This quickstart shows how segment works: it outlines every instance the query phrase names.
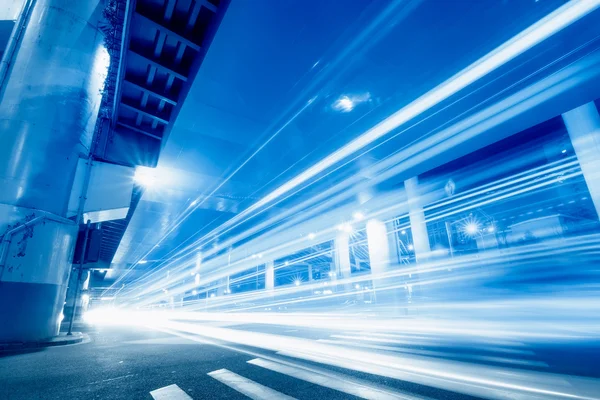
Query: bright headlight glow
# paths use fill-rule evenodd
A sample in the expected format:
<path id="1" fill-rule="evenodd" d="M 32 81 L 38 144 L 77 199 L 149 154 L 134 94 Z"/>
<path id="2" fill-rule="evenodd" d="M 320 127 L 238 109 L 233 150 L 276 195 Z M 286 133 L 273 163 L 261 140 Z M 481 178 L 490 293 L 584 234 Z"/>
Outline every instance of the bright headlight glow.
<path id="1" fill-rule="evenodd" d="M 146 167 L 137 167 L 135 171 L 134 177 L 134 181 L 138 184 L 145 187 L 151 187 L 155 186 L 157 178 L 154 169 Z"/>

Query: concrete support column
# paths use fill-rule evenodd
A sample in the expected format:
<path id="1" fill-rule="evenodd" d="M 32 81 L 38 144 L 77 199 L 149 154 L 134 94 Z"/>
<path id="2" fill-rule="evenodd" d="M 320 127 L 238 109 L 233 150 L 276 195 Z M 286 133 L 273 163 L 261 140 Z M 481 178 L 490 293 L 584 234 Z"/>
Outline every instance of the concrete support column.
<path id="1" fill-rule="evenodd" d="M 274 289 L 274 283 L 275 279 L 274 270 L 274 262 L 272 261 L 268 261 L 265 265 L 265 289 L 268 291 L 273 291 Z"/>
<path id="2" fill-rule="evenodd" d="M 392 278 L 377 279 L 383 274 L 389 271 L 398 261 L 398 256 L 396 238 L 394 231 L 393 222 L 387 224 L 384 222 L 376 219 L 372 219 L 367 222 L 366 227 L 367 238 L 371 271 L 374 276 L 372 283 L 373 288 L 380 288 L 386 285 L 394 286 L 397 280 Z M 397 305 L 398 299 L 398 294 L 396 289 L 391 291 L 385 291 L 372 296 L 371 300 L 390 302 Z"/>
<path id="3" fill-rule="evenodd" d="M 350 234 L 347 232 L 338 232 L 338 233 L 334 240 L 335 255 L 334 259 L 335 269 L 335 279 L 346 279 L 351 277 L 350 245 L 349 243 L 350 239 Z M 349 282 L 341 286 L 347 291 L 352 290 L 352 286 Z"/>
<path id="4" fill-rule="evenodd" d="M 393 234 L 388 236 L 388 228 L 384 222 L 376 219 L 372 219 L 367 222 L 366 227 L 367 238 L 371 271 L 374 274 L 380 274 L 386 272 L 394 262 L 394 255 L 396 251 L 396 247 L 393 241 Z"/>
<path id="5" fill-rule="evenodd" d="M 562 116 L 578 160 L 592 200 L 594 204 L 597 214 L 600 218 L 600 117 L 597 108 L 593 102 L 591 102 L 565 113 Z"/>
<path id="6" fill-rule="evenodd" d="M 351 274 L 350 252 L 349 241 L 349 233 L 345 232 L 339 232 L 336 237 L 334 241 L 335 251 L 335 259 L 336 275 L 342 278 L 350 278 Z"/>
<path id="7" fill-rule="evenodd" d="M 98 25 L 102 16 L 102 8 L 97 0 L 36 0 L 15 50 L 0 91 L 0 236 L 2 240 L 0 259 L 0 342 L 38 340 L 56 335 L 65 297 L 77 227 L 59 218 L 66 216 L 78 159 L 89 155 L 91 144 L 109 59 L 103 43 L 103 35 Z M 16 227 L 26 227 L 14 235 L 8 234 Z"/>
<path id="8" fill-rule="evenodd" d="M 312 265 L 308 264 L 308 281 L 311 282 L 313 281 L 313 274 Z"/>
<path id="9" fill-rule="evenodd" d="M 417 261 L 423 261 L 427 259 L 431 251 L 430 245 L 421 198 L 421 194 L 419 190 L 419 185 L 418 178 L 414 177 L 405 181 L 404 184 L 408 201 L 409 215 L 414 249 Z"/>

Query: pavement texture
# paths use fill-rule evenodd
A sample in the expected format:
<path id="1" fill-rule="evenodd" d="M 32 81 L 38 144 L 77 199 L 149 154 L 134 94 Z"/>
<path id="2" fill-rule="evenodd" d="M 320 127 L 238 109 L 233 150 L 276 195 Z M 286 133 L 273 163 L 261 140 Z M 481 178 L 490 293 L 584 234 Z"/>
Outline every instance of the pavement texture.
<path id="1" fill-rule="evenodd" d="M 88 329 L 89 342 L 70 346 L 29 348 L 16 352 L 0 352 L 0 399 L 14 400 L 27 399 L 190 399 L 247 399 L 243 392 L 220 381 L 217 371 L 226 370 L 234 373 L 238 384 L 241 378 L 276 392 L 261 392 L 251 398 L 264 399 L 326 399 L 389 398 L 371 394 L 358 397 L 329 387 L 324 383 L 312 383 L 287 373 L 276 372 L 247 362 L 257 358 L 273 359 L 321 369 L 333 374 L 343 374 L 348 381 L 359 382 L 369 390 L 383 390 L 395 394 L 392 398 L 413 399 L 476 399 L 484 397 L 475 397 L 397 379 L 335 367 L 287 357 L 276 352 L 240 346 L 233 348 L 228 344 L 209 344 L 164 332 L 138 327 L 102 327 Z M 330 337 L 334 333 L 320 330 L 280 326 L 238 325 L 227 328 L 255 332 L 263 330 L 272 334 L 314 340 Z M 542 350 L 544 369 L 566 368 L 559 353 L 548 350 L 546 355 Z M 566 373 L 576 373 L 582 359 L 574 360 Z M 458 359 L 469 354 L 456 346 L 451 353 Z M 413 351 L 428 351 L 424 347 Z M 547 364 L 556 358 L 555 365 Z M 161 392 L 173 389 L 176 393 Z M 590 360 L 596 357 L 590 353 Z"/>

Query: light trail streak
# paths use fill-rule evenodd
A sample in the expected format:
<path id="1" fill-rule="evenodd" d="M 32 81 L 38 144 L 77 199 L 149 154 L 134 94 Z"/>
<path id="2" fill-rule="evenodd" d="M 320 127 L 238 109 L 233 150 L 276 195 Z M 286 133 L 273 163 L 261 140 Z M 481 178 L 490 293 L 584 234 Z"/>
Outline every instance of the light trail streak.
<path id="1" fill-rule="evenodd" d="M 546 398 L 583 399 L 598 399 L 599 380 L 560 375 L 544 372 L 494 366 L 405 354 L 400 355 L 385 351 L 377 352 L 326 343 L 303 338 L 235 329 L 222 328 L 174 321 L 166 321 L 159 325 L 157 329 L 166 329 L 176 334 L 180 333 L 192 339 L 197 335 L 200 340 L 208 339 L 273 351 L 286 356 L 388 377 L 482 397 L 498 399 L 538 399 L 540 395 Z M 464 320 L 465 324 L 463 329 L 451 328 L 447 329 L 448 333 L 469 334 L 473 325 Z M 485 327 L 478 332 L 486 337 L 495 330 Z M 431 322 L 419 321 L 425 323 L 425 329 L 418 327 L 418 332 L 426 331 Z M 438 323 L 432 332 L 441 333 L 440 327 Z M 363 321 L 363 325 L 367 325 L 372 330 L 373 324 Z"/>
<path id="2" fill-rule="evenodd" d="M 436 88 L 416 100 L 364 134 L 359 138 L 326 158 L 250 207 L 217 229 L 224 229 L 244 218 L 252 212 L 320 173 L 330 166 L 389 132 L 394 126 L 398 126 L 414 117 L 438 102 L 450 96 L 486 74 L 502 65 L 548 37 L 554 34 L 598 7 L 598 1 L 579 1 L 569 3 L 554 12 L 518 35 Z"/>
<path id="3" fill-rule="evenodd" d="M 239 302 L 255 302 L 267 299 L 266 303 L 229 310 L 236 312 L 252 310 L 261 310 L 285 305 L 313 303 L 318 304 L 324 300 L 330 301 L 339 298 L 357 296 L 355 291 L 343 291 L 339 293 L 333 293 L 325 297 L 306 296 L 279 299 L 283 296 L 289 296 L 298 293 L 305 293 L 324 288 L 324 284 L 329 284 L 332 289 L 345 287 L 357 282 L 372 281 L 375 287 L 369 290 L 374 293 L 384 293 L 406 288 L 407 284 L 413 284 L 414 279 L 397 283 L 386 283 L 386 281 L 398 278 L 408 279 L 412 275 L 419 275 L 418 287 L 443 284 L 448 288 L 452 282 L 471 281 L 475 288 L 482 282 L 493 282 L 497 285 L 511 272 L 515 272 L 528 265 L 545 267 L 546 260 L 561 260 L 578 259 L 582 262 L 587 262 L 586 257 L 595 259 L 599 245 L 598 236 L 583 237 L 579 236 L 565 241 L 561 240 L 549 241 L 543 243 L 521 247 L 512 251 L 490 251 L 476 257 L 465 257 L 448 260 L 442 260 L 404 269 L 393 269 L 387 273 L 356 276 L 350 278 L 327 282 L 317 282 L 300 287 L 279 288 L 272 291 L 258 291 L 216 299 L 210 306 L 203 305 L 197 308 L 212 309 L 221 309 L 234 306 Z M 454 273 L 448 277 L 434 277 L 436 273 L 443 272 L 450 269 Z M 553 270 L 561 274 L 561 264 L 559 263 Z M 194 309 L 194 302 L 187 302 L 186 308 Z M 571 284 L 570 290 L 575 290 L 573 283 L 567 280 L 566 285 Z M 480 298 L 474 297 L 488 308 L 487 303 Z M 410 307 L 430 307 L 426 303 Z M 586 273 L 596 276 L 592 269 Z M 539 292 L 530 288 L 530 294 Z M 486 267 L 485 272 L 478 271 L 482 267 Z M 469 305 L 471 310 L 478 305 Z M 558 293 L 557 288 L 552 289 Z"/>
<path id="4" fill-rule="evenodd" d="M 492 72 L 528 50 L 591 12 L 600 6 L 600 0 L 582 0 L 568 3 L 561 7 L 450 78 L 433 89 L 401 109 L 354 140 L 317 163 L 266 196 L 225 223 L 221 225 L 220 230 L 226 229 L 260 208 L 314 177 L 357 151 L 387 134 L 394 129 L 407 122 L 437 104 L 462 90 L 482 77 Z"/>
<path id="5" fill-rule="evenodd" d="M 305 215 L 317 215 L 324 209 L 331 206 L 326 205 L 343 199 L 342 197 L 333 195 L 334 193 L 339 192 L 353 184 L 362 180 L 358 179 L 350 180 L 353 178 L 345 180 L 342 184 L 337 185 L 333 188 L 326 191 L 299 206 L 294 207 L 290 210 L 284 213 L 287 216 L 297 213 L 303 208 L 307 207 L 309 203 L 314 203 L 325 198 L 330 198 L 332 199 L 318 207 L 306 210 Z M 387 159 L 387 163 L 380 162 L 374 166 L 371 171 L 367 172 L 368 175 L 376 176 L 390 166 L 390 161 L 405 159 L 407 157 L 399 157 L 400 153 Z M 247 233 L 230 240 L 230 243 L 235 243 L 236 240 L 244 239 L 247 235 L 263 229 L 268 225 L 274 223 L 272 220 L 261 224 L 255 228 L 251 228 Z M 361 190 L 366 190 L 365 184 L 351 191 L 346 192 L 344 197 L 348 198 Z M 367 183 L 370 187 L 384 180 L 380 175 L 378 178 L 373 178 Z M 274 229 L 273 233 L 278 231 L 286 225 L 291 226 L 298 222 L 297 218 L 288 223 Z M 408 151 L 417 152 L 420 150 L 409 147 Z M 403 169 L 396 169 L 396 175 Z M 411 167 L 409 165 L 405 165 L 404 170 Z M 515 102 L 518 104 L 524 100 L 521 99 Z M 549 88 L 556 83 L 548 84 Z M 389 178 L 390 174 L 388 173 L 385 178 Z M 398 132 L 394 137 L 402 133 Z M 377 217 L 377 214 L 372 215 Z M 529 93 L 532 91 L 526 91 Z"/>
<path id="6" fill-rule="evenodd" d="M 368 276 L 374 281 L 389 282 L 379 293 L 396 287 L 393 276 L 420 271 L 418 285 L 423 288 L 433 285 L 443 289 L 441 299 L 415 304 L 383 302 L 360 308 L 344 309 L 341 303 L 320 303 L 319 312 L 291 311 L 281 313 L 263 312 L 204 313 L 172 310 L 136 311 L 107 309 L 90 314 L 90 319 L 99 322 L 149 327 L 201 342 L 215 343 L 239 351 L 237 346 L 273 351 L 282 356 L 378 375 L 474 396 L 496 399 L 597 399 L 600 392 L 600 380 L 554 373 L 546 362 L 536 359 L 535 346 L 545 342 L 560 347 L 597 340 L 600 335 L 600 319 L 596 313 L 600 303 L 599 264 L 600 235 L 588 235 L 527 245 L 510 251 L 489 251 L 477 257 L 433 261 L 404 271 L 393 270 L 386 274 Z M 297 332 L 293 336 L 273 333 L 291 327 L 326 333 L 316 340 L 306 338 Z M 578 259 L 578 276 L 565 280 L 562 259 Z M 454 273 L 448 277 L 438 275 L 450 266 Z M 263 333 L 259 326 L 271 326 L 270 333 Z M 289 303 L 306 299 L 291 297 Z M 467 300 L 458 294 L 469 291 Z M 234 329 L 215 325 L 235 325 Z M 466 355 L 456 351 L 465 348 Z M 411 314 L 402 315 L 406 308 Z M 497 289 L 489 286 L 493 281 Z"/>
<path id="7" fill-rule="evenodd" d="M 132 318 L 126 308 L 109 312 L 103 317 L 126 323 L 140 324 L 196 340 L 231 344 L 231 348 L 249 346 L 296 358 L 476 396 L 501 399 L 538 399 L 543 398 L 586 399 L 598 398 L 600 381 L 550 372 L 555 366 L 538 358 L 531 346 L 541 343 L 558 347 L 593 341 L 600 337 L 598 268 L 600 241 L 599 235 L 577 235 L 561 239 L 542 237 L 540 242 L 511 248 L 481 251 L 474 255 L 430 260 L 408 267 L 390 262 L 390 271 L 374 270 L 368 274 L 337 280 L 330 280 L 214 298 L 186 301 L 176 310 L 157 309 L 149 314 L 141 311 Z M 430 222 L 529 194 L 537 194 L 542 198 L 527 206 L 535 210 L 540 201 L 555 201 L 544 191 L 559 179 L 570 181 L 582 174 L 574 157 L 567 158 L 490 182 L 497 170 L 479 171 L 471 182 L 488 182 L 449 199 L 430 201 L 424 210 Z M 462 141 L 532 106 L 539 98 L 524 104 L 533 95 L 551 96 L 572 87 L 574 74 L 594 65 L 593 61 L 585 66 L 562 71 L 551 78 L 552 85 L 529 87 L 508 101 L 520 106 L 510 111 L 505 104 L 484 110 L 469 122 L 463 121 L 415 145 L 407 147 L 376 167 L 382 173 L 375 181 L 431 158 L 432 154 L 453 148 L 446 140 Z M 249 254 L 260 252 L 267 261 L 310 246 L 306 238 L 289 240 L 294 232 L 313 232 L 321 240 L 331 240 L 336 232 L 331 221 L 339 215 L 353 212 L 351 205 L 339 211 L 319 214 L 321 225 L 301 215 L 275 238 L 270 234 L 259 237 L 263 247 L 245 246 Z M 204 262 L 202 285 L 255 266 L 258 260 L 247 257 L 224 261 L 225 256 Z M 152 283 L 146 296 L 134 303 L 138 306 L 151 306 L 165 297 L 151 292 L 160 286 L 169 288 L 169 294 L 184 294 L 196 285 L 177 282 L 181 275 L 175 273 L 171 278 Z M 383 198 L 373 200 L 364 220 L 376 216 L 384 219 L 406 215 L 406 204 Z M 316 341 L 300 337 L 275 334 L 276 330 L 294 327 L 328 333 Z M 292 260 L 290 264 L 314 260 L 329 251 L 317 252 Z M 370 286 L 368 291 L 353 291 L 354 283 Z M 259 276 L 253 272 L 238 278 L 239 282 Z M 235 329 L 215 328 L 211 324 L 236 325 Z M 256 332 L 254 326 L 268 327 L 269 333 Z M 178 261 L 176 267 L 184 270 L 191 265 Z M 325 283 L 335 291 L 322 295 Z M 202 294 L 220 285 L 196 290 Z M 280 308 L 282 312 L 263 312 Z M 341 200 L 335 197 L 328 206 Z"/>
<path id="8" fill-rule="evenodd" d="M 483 255 L 475 257 L 465 257 L 429 263 L 410 268 L 394 269 L 386 273 L 357 276 L 345 279 L 338 279 L 329 283 L 333 288 L 346 286 L 358 282 L 368 281 L 379 282 L 396 277 L 410 277 L 418 274 L 422 275 L 418 285 L 423 286 L 433 283 L 425 274 L 448 270 L 458 271 L 462 269 L 472 269 L 477 266 L 487 266 L 489 278 L 493 277 L 491 265 L 497 265 L 496 270 L 504 269 L 505 264 L 514 269 L 527 263 L 542 263 L 545 258 L 555 256 L 567 259 L 571 257 L 583 260 L 586 254 L 594 254 L 598 247 L 598 240 L 597 236 L 585 237 L 580 236 L 566 241 L 548 241 L 540 245 L 524 246 L 512 251 L 489 251 Z M 280 288 L 270 292 L 261 291 L 220 299 L 218 305 L 222 306 L 235 304 L 236 300 L 243 299 L 253 301 L 285 294 L 286 295 L 305 292 L 309 290 L 322 289 L 325 282 L 315 282 L 315 283 L 298 287 Z M 305 297 L 264 305 L 253 306 L 248 309 L 260 309 L 264 307 L 272 307 L 297 303 L 318 302 L 320 298 L 310 297 Z M 396 285 L 384 285 L 378 284 L 376 288 L 370 289 L 376 292 L 388 291 L 405 287 L 406 283 Z M 353 292 L 330 294 L 328 298 L 345 297 L 353 296 Z M 446 279 L 447 283 L 465 278 L 460 276 L 456 276 Z"/>
<path id="9" fill-rule="evenodd" d="M 574 76 L 578 76 L 577 80 L 583 78 L 584 71 L 597 62 L 590 59 L 590 63 L 581 65 L 576 68 L 567 69 L 560 73 L 553 76 L 551 82 L 541 82 L 471 117 L 464 121 L 397 153 L 394 157 L 387 160 L 379 166 L 385 173 L 379 173 L 373 183 L 380 182 L 410 167 L 426 160 L 434 154 L 449 148 L 448 138 L 453 138 L 454 143 L 460 143 L 519 113 L 532 107 L 544 99 L 552 96 L 556 93 L 560 93 L 573 85 Z M 518 104 L 518 110 L 511 110 L 512 104 Z M 399 160 L 405 160 L 390 169 L 389 167 L 395 164 Z M 543 93 L 543 97 L 530 97 L 537 94 Z M 444 147 L 440 148 L 438 143 L 445 143 Z M 484 121 L 484 125 L 477 125 Z M 461 134 L 456 136 L 457 131 Z M 240 267 L 239 271 L 244 269 Z"/>
<path id="10" fill-rule="evenodd" d="M 231 179 L 276 137 L 312 104 L 318 96 L 310 94 L 325 81 L 329 80 L 329 86 L 334 81 L 331 76 L 338 76 L 346 69 L 350 68 L 350 63 L 346 63 L 347 58 L 366 52 L 377 42 L 393 27 L 392 23 L 384 24 L 395 13 L 395 23 L 398 23 L 408 16 L 422 0 L 394 0 L 365 27 L 361 31 L 359 35 L 355 36 L 340 54 L 336 55 L 332 61 L 327 64 L 327 71 L 318 75 L 316 79 L 296 97 L 295 101 L 281 114 L 285 116 L 300 106 L 300 111 L 296 112 L 292 118 L 288 120 L 239 166 L 231 173 L 198 204 L 198 198 L 193 206 L 184 212 L 155 246 L 159 244 L 171 234 L 193 211 L 197 209 Z M 146 259 L 154 251 L 154 247 L 142 256 L 140 260 Z M 266 129 L 266 132 L 272 131 L 279 121 Z M 166 256 L 170 256 L 179 246 L 170 251 Z M 308 96 L 309 100 L 305 101 Z"/>
<path id="11" fill-rule="evenodd" d="M 576 172 L 561 176 L 561 180 L 578 176 L 582 174 L 578 167 L 576 161 L 566 162 L 566 160 L 564 165 L 549 166 L 547 169 L 534 169 L 533 171 L 517 174 L 516 176 L 503 179 L 498 182 L 484 186 L 481 190 L 477 190 L 446 202 L 441 203 L 447 206 L 454 202 L 458 202 L 466 198 L 479 197 L 471 203 L 461 204 L 453 208 L 448 209 L 443 212 L 427 217 L 428 221 L 444 218 L 468 210 L 505 199 L 513 197 L 546 187 L 555 182 L 559 174 L 575 170 Z M 405 212 L 405 203 L 401 203 L 392 208 L 388 208 L 386 212 L 393 212 L 397 215 L 400 211 Z M 290 252 L 290 248 L 294 243 L 289 242 L 283 245 L 282 251 Z M 316 253 L 297 262 L 305 261 L 313 257 L 317 257 L 324 253 Z M 326 230 L 325 232 L 319 232 L 319 236 L 329 238 L 330 236 Z M 179 289 L 181 291 L 189 290 L 192 286 L 186 286 Z M 246 278 L 256 276 L 260 273 L 249 274 Z M 435 205 L 424 210 L 427 211 L 441 205 Z M 495 193 L 488 195 L 481 195 L 491 191 Z M 302 238 L 295 243 L 302 243 Z M 507 187 L 510 187 L 504 191 L 500 190 Z M 227 271 L 231 270 L 232 265 L 230 265 Z M 284 266 L 278 266 L 276 269 L 282 268 Z M 270 250 L 276 251 L 277 247 Z M 545 179 L 541 182 L 539 178 Z M 329 233 L 334 232 L 333 228 Z"/>

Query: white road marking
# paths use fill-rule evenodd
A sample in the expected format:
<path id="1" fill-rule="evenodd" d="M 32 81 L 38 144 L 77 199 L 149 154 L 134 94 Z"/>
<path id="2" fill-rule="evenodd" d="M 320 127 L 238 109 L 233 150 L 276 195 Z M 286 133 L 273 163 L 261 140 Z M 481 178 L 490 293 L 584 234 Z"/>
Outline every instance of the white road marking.
<path id="1" fill-rule="evenodd" d="M 224 384 L 254 400 L 295 400 L 295 398 L 289 396 L 234 373 L 226 369 L 221 369 L 208 373 L 208 375 Z"/>
<path id="2" fill-rule="evenodd" d="M 155 400 L 193 400 L 186 392 L 179 388 L 175 383 L 171 385 L 167 386 L 151 391 L 150 394 Z"/>
<path id="3" fill-rule="evenodd" d="M 347 394 L 366 399 L 387 400 L 399 400 L 397 399 L 411 400 L 416 399 L 416 397 L 404 395 L 390 391 L 374 388 L 364 384 L 358 383 L 358 381 L 350 377 L 339 374 L 335 376 L 326 375 L 310 369 L 297 366 L 286 365 L 263 359 L 258 358 L 248 361 L 248 363 L 255 365 L 305 381 L 342 392 Z"/>

